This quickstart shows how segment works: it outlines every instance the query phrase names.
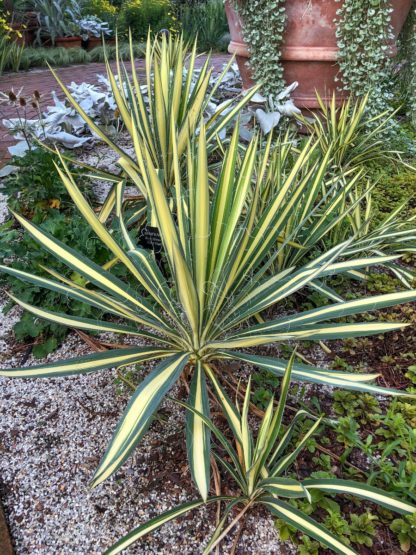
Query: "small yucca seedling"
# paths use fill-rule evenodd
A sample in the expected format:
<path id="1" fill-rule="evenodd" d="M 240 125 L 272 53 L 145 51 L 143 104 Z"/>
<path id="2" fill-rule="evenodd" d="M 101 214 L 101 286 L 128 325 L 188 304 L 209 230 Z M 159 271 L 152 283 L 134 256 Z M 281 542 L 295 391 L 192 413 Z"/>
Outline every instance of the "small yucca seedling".
<path id="1" fill-rule="evenodd" d="M 286 225 L 276 247 L 278 254 L 274 258 L 271 270 L 277 272 L 291 267 L 306 264 L 311 258 L 311 253 L 322 252 L 352 238 L 351 244 L 342 252 L 342 260 L 362 256 L 381 256 L 390 255 L 398 257 L 396 261 L 387 261 L 381 265 L 388 271 L 393 272 L 409 289 L 416 274 L 400 263 L 400 258 L 403 254 L 416 252 L 416 236 L 415 217 L 402 218 L 401 213 L 409 201 L 402 202 L 376 226 L 372 227 L 372 194 L 377 184 L 362 183 L 363 171 L 348 172 L 332 175 L 332 148 L 322 160 L 312 159 L 302 170 L 292 184 L 289 194 L 295 194 L 300 185 L 303 193 L 299 198 L 297 208 L 286 221 Z M 263 212 L 279 193 L 285 182 L 285 176 L 289 176 L 296 154 L 287 134 L 271 151 L 269 164 L 261 190 L 257 220 L 261 219 Z M 310 286 L 327 295 L 334 300 L 342 300 L 337 293 L 315 280 Z M 359 272 L 347 272 L 348 277 L 354 279 L 367 280 L 367 273 L 364 269 Z"/>
<path id="2" fill-rule="evenodd" d="M 272 343 L 308 340 L 326 340 L 377 334 L 402 328 L 403 324 L 373 321 L 349 323 L 338 319 L 416 299 L 416 291 L 407 291 L 334 304 L 295 314 L 279 316 L 263 324 L 253 324 L 255 315 L 273 305 L 278 305 L 314 280 L 388 261 L 395 257 L 372 257 L 336 262 L 336 258 L 347 245 L 340 245 L 301 268 L 290 268 L 271 276 L 267 272 L 272 252 L 288 218 L 297 209 L 302 183 L 293 195 L 288 193 L 297 174 L 314 153 L 311 143 L 306 144 L 276 197 L 257 223 L 258 193 L 247 202 L 253 179 L 260 186 L 267 163 L 267 152 L 258 152 L 256 138 L 248 145 L 240 167 L 236 165 L 239 131 L 236 127 L 214 188 L 209 186 L 205 127 L 202 123 L 197 145 L 187 141 L 187 182 L 183 179 L 177 154 L 178 138 L 173 128 L 174 187 L 169 197 L 149 151 L 135 139 L 136 154 L 149 206 L 152 210 L 163 244 L 166 261 L 165 276 L 161 273 L 152 254 L 140 248 L 128 229 L 121 210 L 124 182 L 118 183 L 116 190 L 116 212 L 113 224 L 119 226 L 122 242 L 117 242 L 85 199 L 68 171 L 57 169 L 72 199 L 99 238 L 130 274 L 129 285 L 16 213 L 17 219 L 36 241 L 83 278 L 87 286 L 71 282 L 50 269 L 52 280 L 1 265 L 2 270 L 21 279 L 86 303 L 118 318 L 118 322 L 83 318 L 41 309 L 15 299 L 23 307 L 36 315 L 73 328 L 128 335 L 148 342 L 150 346 L 135 346 L 40 366 L 0 371 L 0 375 L 10 377 L 35 377 L 62 376 L 125 366 L 149 360 L 161 360 L 134 392 L 92 481 L 93 486 L 99 484 L 120 467 L 143 436 L 163 398 L 187 366 L 191 371 L 191 392 L 189 404 L 208 417 L 206 378 L 215 381 L 216 360 L 231 359 L 247 362 L 282 377 L 286 366 L 284 360 L 247 353 L 246 348 Z M 292 379 L 356 390 L 398 395 L 402 393 L 377 387 L 371 383 L 377 375 L 340 372 L 293 363 Z M 203 499 L 207 498 L 210 480 L 210 446 L 208 429 L 193 412 L 189 418 L 188 452 L 192 474 Z"/>
<path id="3" fill-rule="evenodd" d="M 227 455 L 219 454 L 214 449 L 213 454 L 219 464 L 232 479 L 241 492 L 234 497 L 210 497 L 207 502 L 226 501 L 226 507 L 215 531 L 203 553 L 209 554 L 238 523 L 250 509 L 258 505 L 265 507 L 271 514 L 338 553 L 346 555 L 357 555 L 353 549 L 346 545 L 320 523 L 287 502 L 290 498 L 305 498 L 311 502 L 311 491 L 318 490 L 328 493 L 344 494 L 368 500 L 400 514 L 409 515 L 416 511 L 416 507 L 407 502 L 398 499 L 380 489 L 355 481 L 339 479 L 309 479 L 297 480 L 287 476 L 288 470 L 313 434 L 317 432 L 322 421 L 302 409 L 297 412 L 288 426 L 283 426 L 283 418 L 294 362 L 293 354 L 282 380 L 280 398 L 275 411 L 273 397 L 266 410 L 255 439 L 248 420 L 250 397 L 250 380 L 247 389 L 242 407 L 235 407 L 209 368 L 206 369 L 212 380 L 233 437 L 231 442 L 205 415 L 186 403 L 179 402 L 206 425 Z M 104 555 L 115 555 L 148 533 L 185 513 L 202 505 L 202 501 L 195 500 L 179 506 L 153 519 L 133 530 L 106 551 Z M 315 420 L 305 435 L 292 447 L 296 423 L 305 418 Z M 232 510 L 239 507 L 239 512 L 231 519 Z"/>
<path id="4" fill-rule="evenodd" d="M 382 138 L 396 113 L 388 110 L 374 116 L 369 116 L 367 111 L 369 99 L 369 93 L 357 101 L 351 97 L 339 107 L 336 104 L 336 98 L 334 94 L 330 103 L 326 104 L 317 93 L 317 98 L 319 105 L 319 114 L 312 114 L 312 120 L 298 113 L 296 117 L 319 144 L 323 156 L 331 149 L 335 171 L 363 168 L 372 162 L 385 160 L 390 161 L 398 158 L 399 152 L 386 149 L 386 141 Z"/>

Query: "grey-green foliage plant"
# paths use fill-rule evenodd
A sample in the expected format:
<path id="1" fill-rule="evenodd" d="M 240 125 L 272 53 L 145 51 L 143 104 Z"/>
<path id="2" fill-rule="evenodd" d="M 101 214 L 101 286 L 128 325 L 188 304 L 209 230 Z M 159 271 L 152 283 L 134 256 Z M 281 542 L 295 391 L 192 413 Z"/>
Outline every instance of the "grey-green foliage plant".
<path id="1" fill-rule="evenodd" d="M 283 69 L 280 61 L 281 49 L 286 20 L 285 5 L 285 0 L 276 0 L 272 2 L 268 0 L 233 0 L 233 4 L 240 14 L 244 22 L 243 29 L 244 38 L 250 52 L 250 65 L 254 79 L 262 83 L 262 89 L 265 94 L 275 97 L 284 89 Z"/>
<path id="2" fill-rule="evenodd" d="M 42 39 L 46 38 L 50 40 L 52 45 L 54 46 L 57 38 L 66 36 L 79 35 L 80 29 L 76 26 L 74 13 L 79 13 L 79 7 L 76 0 L 31 0 L 31 8 L 38 13 L 39 27 L 36 38 L 36 43 L 41 44 Z"/>
<path id="3" fill-rule="evenodd" d="M 339 48 L 338 61 L 341 70 L 340 87 L 356 96 L 362 96 L 370 92 L 370 107 L 372 115 L 382 112 L 390 105 L 392 99 L 391 76 L 392 63 L 389 56 L 392 47 L 389 43 L 394 37 L 391 21 L 391 14 L 393 9 L 389 0 L 342 0 L 335 0 L 341 3 L 337 13 L 336 30 L 337 43 Z"/>
<path id="4" fill-rule="evenodd" d="M 313 435 L 318 433 L 323 424 L 323 417 L 316 417 L 301 408 L 286 427 L 283 422 L 294 359 L 293 355 L 282 378 L 280 399 L 275 410 L 272 397 L 260 423 L 256 438 L 249 424 L 250 380 L 247 387 L 242 406 L 234 406 L 227 393 L 215 379 L 214 383 L 223 412 L 232 435 L 232 441 L 205 415 L 186 403 L 178 402 L 204 423 L 214 437 L 217 447 L 212 452 L 218 464 L 234 483 L 239 492 L 231 496 L 208 498 L 206 502 L 225 501 L 226 505 L 219 523 L 202 554 L 209 555 L 254 506 L 263 506 L 273 516 L 339 554 L 356 555 L 354 550 L 322 524 L 309 517 L 307 512 L 292 505 L 290 500 L 303 499 L 311 505 L 313 492 L 323 492 L 331 494 L 344 494 L 364 499 L 403 515 L 413 515 L 416 507 L 409 503 L 398 499 L 380 489 L 356 481 L 333 478 L 294 478 L 290 470 L 299 455 Z M 197 500 L 182 505 L 154 518 L 130 532 L 105 552 L 105 555 L 115 555 L 148 533 L 185 513 L 202 505 L 202 501 Z M 355 524 L 356 530 L 353 540 L 368 545 L 368 519 Z M 293 441 L 298 423 L 310 420 L 304 436 Z M 237 514 L 232 513 L 239 507 Z"/>

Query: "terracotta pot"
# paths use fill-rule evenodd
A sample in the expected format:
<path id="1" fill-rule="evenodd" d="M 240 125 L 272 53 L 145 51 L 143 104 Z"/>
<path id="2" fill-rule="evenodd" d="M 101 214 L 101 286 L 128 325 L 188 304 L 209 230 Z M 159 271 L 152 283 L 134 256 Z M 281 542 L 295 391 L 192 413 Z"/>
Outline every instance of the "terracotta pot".
<path id="1" fill-rule="evenodd" d="M 55 45 L 58 47 L 69 48 L 81 48 L 82 39 L 79 37 L 73 36 L 75 37 L 57 37 L 55 41 Z"/>
<path id="2" fill-rule="evenodd" d="M 336 77 L 339 76 L 340 69 L 337 63 L 338 50 L 336 38 L 336 13 L 341 4 L 335 0 L 291 0 L 285 3 L 287 18 L 287 25 L 284 35 L 281 59 L 283 65 L 285 81 L 289 84 L 297 81 L 299 85 L 292 95 L 295 102 L 300 108 L 309 109 L 318 109 L 315 92 L 316 90 L 325 101 L 329 101 L 335 91 L 338 102 L 342 101 L 345 94 L 337 91 Z M 243 82 L 244 89 L 253 86 L 250 69 L 247 62 L 250 55 L 248 48 L 243 39 L 242 27 L 244 23 L 233 7 L 232 1 L 227 0 L 225 6 L 231 37 L 229 52 L 235 54 Z M 390 0 L 393 8 L 392 22 L 396 40 L 401 30 L 412 5 L 412 0 Z M 394 42 L 391 46 L 391 55 L 393 56 L 398 52 Z"/>
<path id="3" fill-rule="evenodd" d="M 101 37 L 98 37 L 90 36 L 88 40 L 87 50 L 91 50 L 96 47 L 98 46 L 102 46 L 102 41 Z"/>

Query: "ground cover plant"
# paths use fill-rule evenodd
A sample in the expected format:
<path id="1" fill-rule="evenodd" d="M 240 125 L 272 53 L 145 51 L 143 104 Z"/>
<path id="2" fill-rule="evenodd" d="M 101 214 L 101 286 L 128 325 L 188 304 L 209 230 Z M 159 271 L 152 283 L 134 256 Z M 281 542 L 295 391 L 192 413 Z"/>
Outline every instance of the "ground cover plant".
<path id="1" fill-rule="evenodd" d="M 16 171 L 2 180 L 1 190 L 8 198 L 8 206 L 10 210 L 16 210 L 42 228 L 51 232 L 59 239 L 74 245 L 98 263 L 105 264 L 109 257 L 109 252 L 94 236 L 93 232 L 74 208 L 72 201 L 61 181 L 54 165 L 57 160 L 56 156 L 48 151 L 38 148 L 28 152 L 24 157 L 17 157 L 11 161 Z M 39 276 L 49 276 L 44 268 L 50 266 L 53 260 L 47 252 L 39 248 L 35 242 L 15 227 L 13 219 L 9 218 L 1 226 L 0 259 L 13 260 L 14 267 L 23 270 L 34 269 Z M 37 357 L 41 358 L 58 347 L 67 334 L 68 329 L 54 322 L 41 321 L 29 313 L 25 311 L 14 327 L 16 340 L 34 344 L 31 351 Z M 7 287 L 10 293 L 33 305 L 45 308 L 66 310 L 69 302 L 57 293 L 51 291 L 47 294 L 35 286 L 31 286 L 3 273 L 0 278 L 2 285 Z M 90 309 L 74 300 L 71 304 L 73 309 L 79 316 L 89 316 L 100 314 L 96 309 Z M 55 268 L 71 279 L 79 282 L 79 277 L 62 266 Z M 82 189 L 91 202 L 93 198 L 90 190 Z M 15 304 L 11 302 L 6 309 L 6 313 Z M 78 175 L 76 168 L 70 165 L 74 174 Z"/>

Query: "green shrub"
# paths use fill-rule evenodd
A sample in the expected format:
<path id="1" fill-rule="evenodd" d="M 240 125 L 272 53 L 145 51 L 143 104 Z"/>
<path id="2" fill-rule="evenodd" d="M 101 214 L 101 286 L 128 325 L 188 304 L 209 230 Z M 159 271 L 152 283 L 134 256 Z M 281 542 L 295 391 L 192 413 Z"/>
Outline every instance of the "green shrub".
<path id="1" fill-rule="evenodd" d="M 109 0 L 85 0 L 82 5 L 82 15 L 94 15 L 98 17 L 104 21 L 109 23 L 110 28 L 114 28 L 117 16 L 117 8 L 110 3 Z"/>
<path id="2" fill-rule="evenodd" d="M 198 46 L 200 50 L 213 50 L 226 51 L 228 44 L 228 26 L 224 8 L 223 0 L 210 0 L 206 3 L 194 4 L 184 4 L 179 7 L 179 18 L 185 40 L 192 42 L 198 37 Z"/>
<path id="3" fill-rule="evenodd" d="M 149 29 L 155 33 L 163 29 L 173 30 L 175 20 L 172 11 L 172 6 L 169 0 L 128 0 L 121 8 L 118 24 L 119 33 L 126 35 L 130 28 L 134 39 L 139 40 L 146 39 Z"/>
<path id="4" fill-rule="evenodd" d="M 7 195 L 9 208 L 24 214 L 43 229 L 52 232 L 63 241 L 75 245 L 98 263 L 105 263 L 108 259 L 108 251 L 94 235 L 91 229 L 70 201 L 70 198 L 58 175 L 54 164 L 57 160 L 56 156 L 44 150 L 38 149 L 28 152 L 23 158 L 14 158 L 12 163 L 19 168 L 17 173 L 4 179 L 1 191 Z M 12 257 L 16 268 L 24 271 L 34 267 L 38 276 L 50 277 L 44 268 L 54 266 L 62 275 L 74 281 L 78 277 L 72 272 L 68 272 L 64 265 L 57 267 L 51 254 L 39 248 L 36 242 L 16 228 L 14 220 L 10 219 L 0 226 L 0 259 Z M 42 357 L 57 348 L 67 333 L 67 328 L 53 322 L 40 321 L 37 317 L 25 311 L 14 327 L 15 338 L 19 341 L 27 341 L 34 345 L 32 351 L 34 357 Z M 9 292 L 36 306 L 66 310 L 70 307 L 80 316 L 97 316 L 100 312 L 76 301 L 67 300 L 54 291 L 46 292 L 33 285 L 25 284 L 12 276 L 3 274 L 0 279 L 1 286 L 6 286 Z M 12 301 L 6 308 L 6 313 L 13 305 Z"/>

